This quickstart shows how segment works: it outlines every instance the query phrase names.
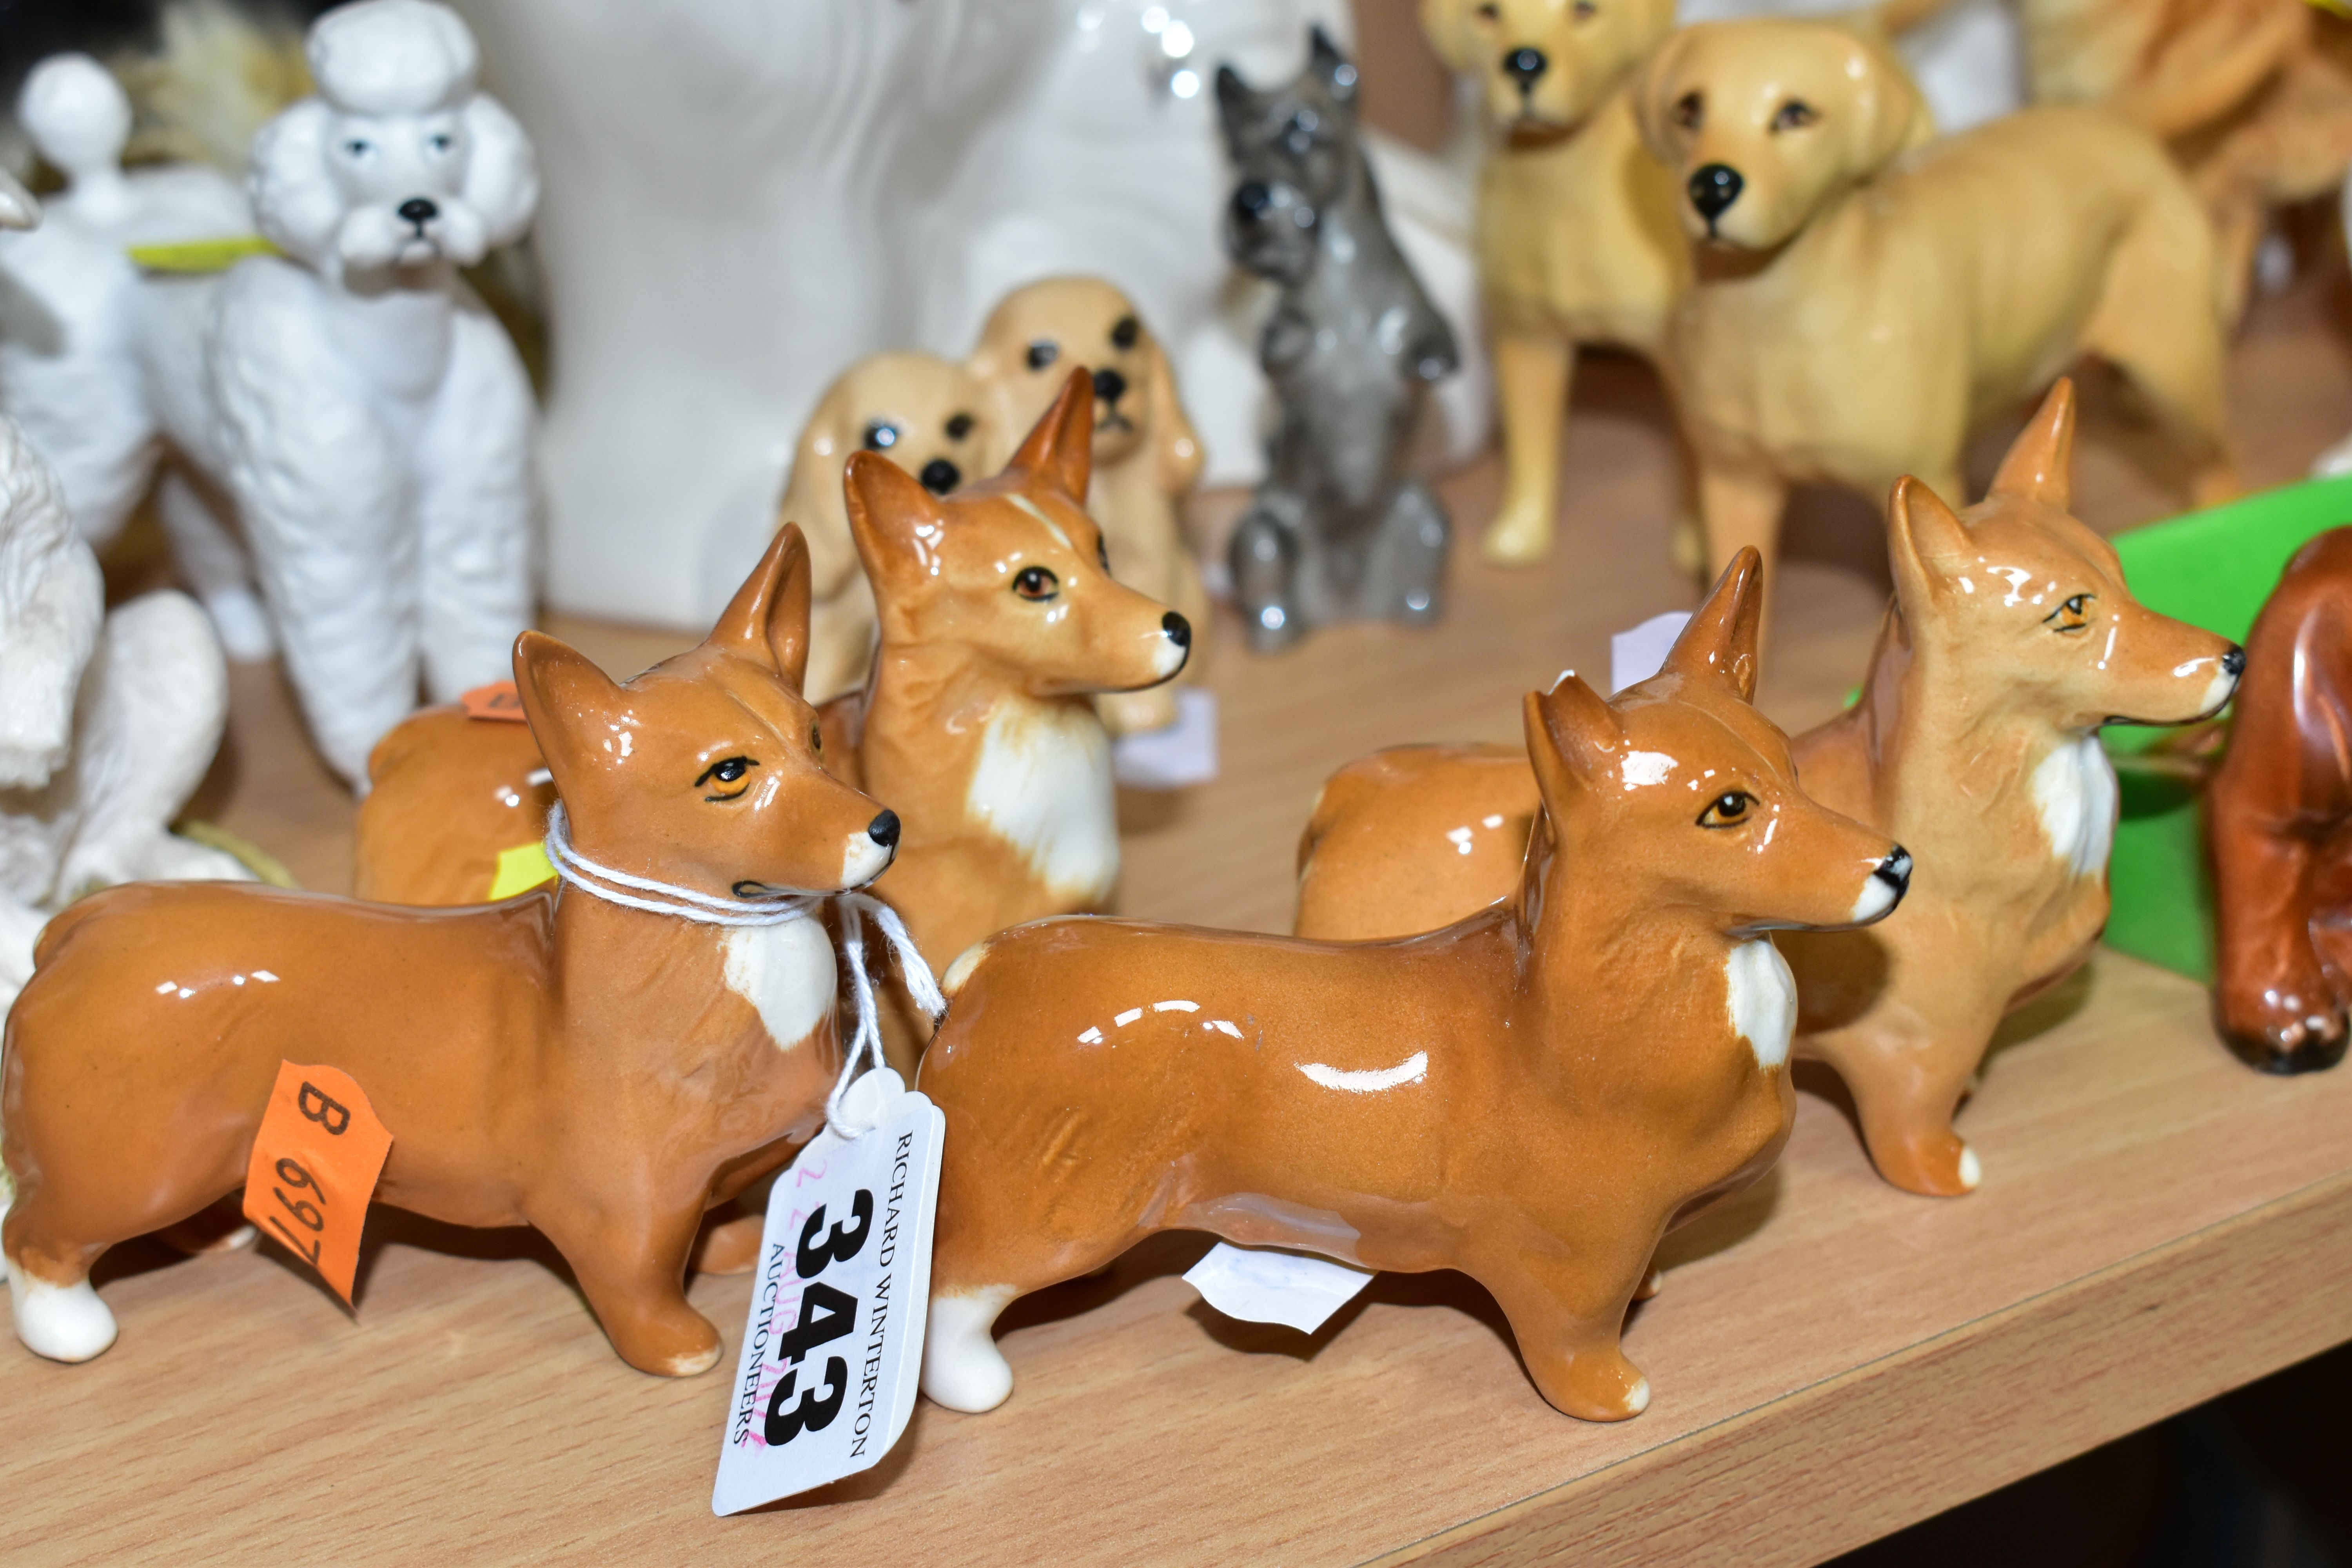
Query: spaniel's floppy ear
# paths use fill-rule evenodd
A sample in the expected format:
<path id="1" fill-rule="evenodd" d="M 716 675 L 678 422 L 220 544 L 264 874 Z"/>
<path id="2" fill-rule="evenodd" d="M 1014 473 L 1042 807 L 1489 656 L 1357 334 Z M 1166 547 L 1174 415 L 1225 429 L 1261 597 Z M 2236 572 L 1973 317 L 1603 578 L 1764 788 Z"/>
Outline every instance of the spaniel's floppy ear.
<path id="1" fill-rule="evenodd" d="M 1484 62 L 1478 59 L 1477 41 L 1470 20 L 1473 0 L 1422 0 L 1420 10 L 1422 27 L 1433 48 L 1450 69 L 1458 74 L 1476 71 Z"/>
<path id="2" fill-rule="evenodd" d="M 1853 107 L 1848 149 L 1849 173 L 1864 179 L 1903 153 L 1927 143 L 1937 133 L 1932 113 L 1912 76 L 1886 43 L 1862 34 L 1851 34 L 1853 60 L 1846 73 L 1853 87 Z"/>
<path id="3" fill-rule="evenodd" d="M 1156 480 L 1162 493 L 1173 497 L 1189 492 L 1198 480 L 1205 460 L 1201 443 L 1178 395 L 1166 344 L 1153 335 L 1150 341 L 1149 392 Z"/>
<path id="4" fill-rule="evenodd" d="M 814 595 L 828 600 L 840 592 L 858 564 L 843 498 L 844 470 L 848 455 L 860 447 L 852 431 L 853 404 L 845 374 L 830 386 L 802 429 L 775 519 L 776 527 L 796 523 L 807 535 Z"/>
<path id="5" fill-rule="evenodd" d="M 480 216 L 487 247 L 508 244 L 521 237 L 530 226 L 541 192 L 534 148 L 520 124 L 497 100 L 485 93 L 476 93 L 467 104 L 464 113 L 468 150 L 463 196 Z"/>
<path id="6" fill-rule="evenodd" d="M 336 237 L 346 209 L 325 161 L 331 110 L 322 100 L 313 97 L 295 103 L 264 126 L 253 142 L 247 178 L 248 193 L 260 233 L 279 249 L 314 268 L 323 265 L 335 252 Z"/>

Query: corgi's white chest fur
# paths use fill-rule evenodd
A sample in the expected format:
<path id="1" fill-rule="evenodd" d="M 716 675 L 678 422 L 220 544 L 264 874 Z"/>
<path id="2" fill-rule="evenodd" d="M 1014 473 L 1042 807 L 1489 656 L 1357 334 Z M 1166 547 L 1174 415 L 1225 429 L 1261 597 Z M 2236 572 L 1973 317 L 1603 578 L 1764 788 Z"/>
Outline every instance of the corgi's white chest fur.
<path id="1" fill-rule="evenodd" d="M 2030 783 L 2041 826 L 2053 854 L 2079 876 L 2095 875 L 2106 867 L 2112 845 L 2118 799 L 2116 777 L 2095 731 L 2062 743 L 2035 768 Z"/>
<path id="2" fill-rule="evenodd" d="M 1019 851 L 1033 870 L 1055 896 L 1086 902 L 1107 898 L 1118 877 L 1119 857 L 1111 753 L 1108 736 L 1091 710 L 1081 706 L 1007 704 L 990 718 L 966 800 L 971 816 Z"/>
<path id="3" fill-rule="evenodd" d="M 833 949 L 821 920 L 804 917 L 775 925 L 730 929 L 724 939 L 723 983 L 754 1007 L 773 1044 L 782 1051 L 796 1047 L 834 1008 L 837 972 Z"/>
<path id="4" fill-rule="evenodd" d="M 1769 1071 L 1787 1062 L 1797 1011 L 1796 991 L 1792 973 L 1769 939 L 1756 938 L 1733 948 L 1725 963 L 1728 1018 L 1734 1031 L 1748 1041 L 1759 1068 Z"/>

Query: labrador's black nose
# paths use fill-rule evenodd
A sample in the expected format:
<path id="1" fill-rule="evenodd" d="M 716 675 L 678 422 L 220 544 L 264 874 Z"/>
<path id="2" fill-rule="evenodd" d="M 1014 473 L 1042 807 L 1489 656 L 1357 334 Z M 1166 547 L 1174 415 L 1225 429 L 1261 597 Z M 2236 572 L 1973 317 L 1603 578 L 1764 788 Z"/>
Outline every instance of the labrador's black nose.
<path id="1" fill-rule="evenodd" d="M 1096 398 L 1107 404 L 1115 404 L 1124 394 L 1128 386 L 1126 379 L 1118 370 L 1107 368 L 1094 372 L 1092 379 Z"/>
<path id="2" fill-rule="evenodd" d="M 1502 69 L 1516 80 L 1520 91 L 1524 94 L 1531 91 L 1538 79 L 1548 69 L 1548 58 L 1542 52 L 1531 47 L 1521 47 L 1505 54 L 1502 62 Z"/>
<path id="3" fill-rule="evenodd" d="M 895 811 L 885 809 L 871 823 L 867 830 L 869 837 L 881 847 L 889 848 L 895 846 L 900 836 L 900 820 Z"/>
<path id="4" fill-rule="evenodd" d="M 2224 670 L 2233 678 L 2242 675 L 2246 661 L 2245 650 L 2241 647 L 2232 645 L 2221 657 L 2221 662 Z"/>
<path id="5" fill-rule="evenodd" d="M 919 481 L 927 489 L 937 495 L 944 495 L 953 490 L 961 482 L 961 470 L 955 463 L 943 458 L 935 458 L 925 464 L 919 474 Z"/>
<path id="6" fill-rule="evenodd" d="M 1246 216 L 1255 217 L 1264 213 L 1271 205 L 1271 191 L 1264 181 L 1252 180 L 1244 183 L 1236 189 L 1233 200 L 1233 205 Z"/>
<path id="7" fill-rule="evenodd" d="M 1188 619 L 1177 612 L 1170 611 L 1163 616 L 1162 628 L 1165 635 L 1179 647 L 1189 647 L 1192 633 Z"/>
<path id="8" fill-rule="evenodd" d="M 396 209 L 398 216 L 414 226 L 420 226 L 437 216 L 439 208 L 432 200 L 420 196 L 415 196 L 403 201 Z"/>
<path id="9" fill-rule="evenodd" d="M 1735 203 L 1744 187 L 1744 178 L 1734 169 L 1723 163 L 1710 163 L 1701 167 L 1691 175 L 1687 188 L 1692 205 L 1711 224 Z"/>

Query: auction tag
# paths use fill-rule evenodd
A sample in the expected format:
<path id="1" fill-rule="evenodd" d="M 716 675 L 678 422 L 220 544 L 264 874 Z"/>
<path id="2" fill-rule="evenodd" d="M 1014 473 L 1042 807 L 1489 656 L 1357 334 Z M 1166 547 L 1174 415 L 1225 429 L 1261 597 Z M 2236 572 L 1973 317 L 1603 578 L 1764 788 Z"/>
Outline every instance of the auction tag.
<path id="1" fill-rule="evenodd" d="M 869 1469 L 897 1443 L 910 1416 L 919 1381 L 944 1125 L 944 1113 L 887 1068 L 858 1078 L 843 1098 L 843 1119 L 869 1130 L 847 1142 L 823 1130 L 772 1186 L 755 1284 L 712 1497 L 713 1512 L 722 1517 Z"/>
<path id="2" fill-rule="evenodd" d="M 367 1209 L 393 1140 L 355 1080 L 335 1068 L 282 1062 L 248 1163 L 242 1212 L 259 1228 L 278 1237 L 351 1304 L 357 1260 Z"/>
<path id="3" fill-rule="evenodd" d="M 478 720 L 519 722 L 527 722 L 527 715 L 513 680 L 503 680 L 478 687 L 461 694 L 459 702 L 467 717 Z"/>
<path id="4" fill-rule="evenodd" d="M 1276 1248 L 1240 1247 L 1221 1241 L 1183 1277 L 1212 1306 L 1227 1316 L 1246 1321 L 1278 1323 L 1312 1334 L 1374 1278 L 1372 1272 L 1318 1256 Z"/>
<path id="5" fill-rule="evenodd" d="M 1692 616 L 1686 612 L 1669 612 L 1653 617 L 1627 630 L 1612 635 L 1611 646 L 1611 696 L 1652 677 L 1662 668 L 1673 647 Z"/>

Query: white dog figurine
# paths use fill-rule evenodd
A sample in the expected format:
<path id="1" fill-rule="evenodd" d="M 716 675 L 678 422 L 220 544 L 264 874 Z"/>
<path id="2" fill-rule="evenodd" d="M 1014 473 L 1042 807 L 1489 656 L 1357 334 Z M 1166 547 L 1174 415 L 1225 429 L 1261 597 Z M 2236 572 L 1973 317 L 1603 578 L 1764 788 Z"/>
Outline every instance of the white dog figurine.
<path id="1" fill-rule="evenodd" d="M 347 778 L 362 784 L 373 744 L 415 706 L 420 674 L 436 700 L 506 675 L 513 639 L 530 619 L 533 404 L 512 344 L 457 272 L 526 228 L 539 195 L 533 151 L 513 117 L 475 86 L 479 56 L 457 14 L 430 0 L 360 0 L 322 16 L 308 37 L 308 59 L 319 90 L 270 122 L 255 142 L 248 186 L 257 226 L 283 256 L 253 256 L 219 279 L 151 278 L 142 284 L 135 331 L 142 403 L 120 416 L 167 438 L 205 479 L 165 489 L 163 513 L 184 571 L 205 595 L 239 572 L 236 536 L 216 503 L 232 503 L 294 685 L 320 752 Z M 45 116 L 28 93 L 28 130 L 40 148 L 89 144 L 89 94 L 59 95 L 63 109 Z"/>

